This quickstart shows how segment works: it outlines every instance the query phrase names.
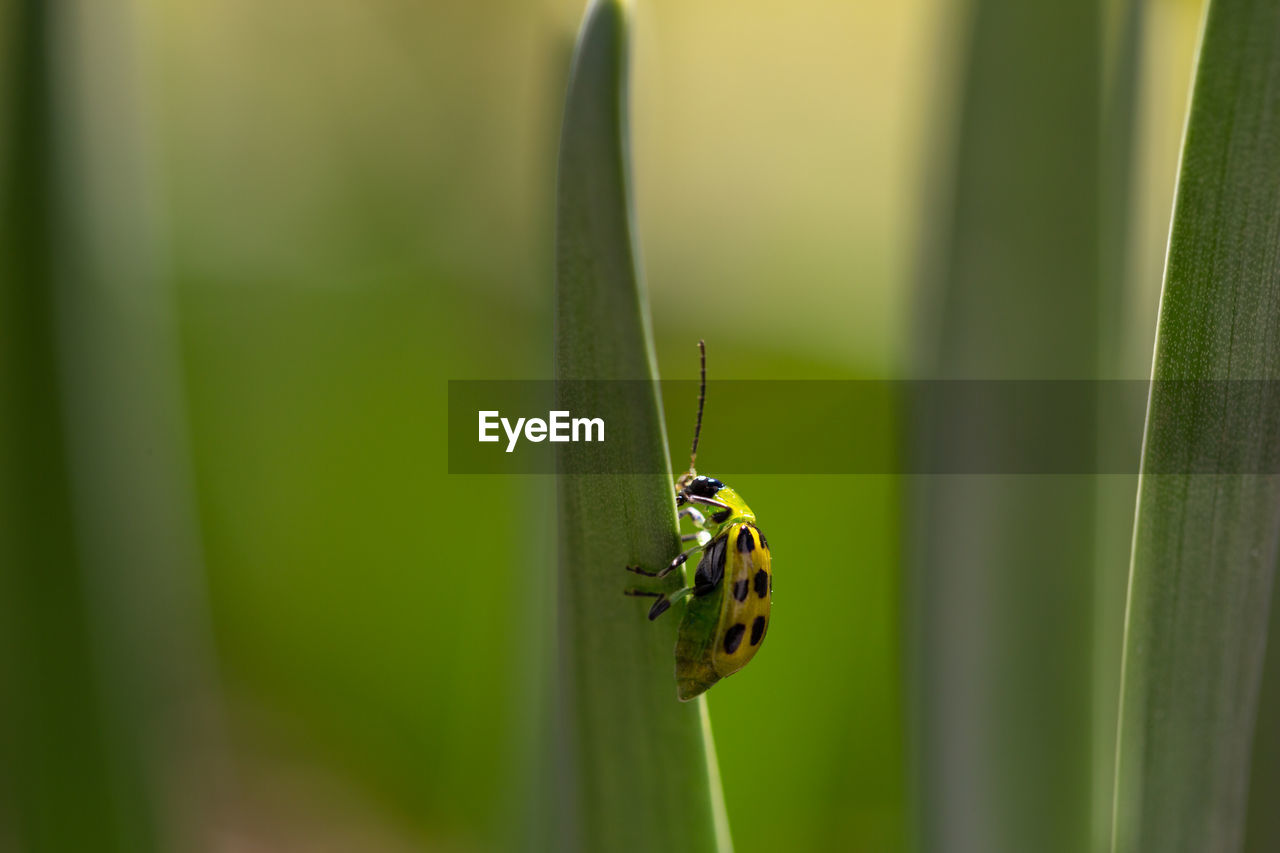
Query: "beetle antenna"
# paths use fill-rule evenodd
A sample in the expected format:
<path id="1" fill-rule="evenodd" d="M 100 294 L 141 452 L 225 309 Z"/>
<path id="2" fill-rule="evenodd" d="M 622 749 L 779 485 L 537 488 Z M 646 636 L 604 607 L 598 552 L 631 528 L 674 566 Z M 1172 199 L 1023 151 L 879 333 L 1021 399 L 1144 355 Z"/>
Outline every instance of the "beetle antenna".
<path id="1" fill-rule="evenodd" d="M 704 340 L 700 339 L 697 344 L 700 351 L 700 388 L 699 392 L 697 416 L 694 435 L 691 450 L 691 462 L 689 472 L 691 476 L 696 474 L 695 464 L 702 423 L 706 391 L 706 353 Z"/>

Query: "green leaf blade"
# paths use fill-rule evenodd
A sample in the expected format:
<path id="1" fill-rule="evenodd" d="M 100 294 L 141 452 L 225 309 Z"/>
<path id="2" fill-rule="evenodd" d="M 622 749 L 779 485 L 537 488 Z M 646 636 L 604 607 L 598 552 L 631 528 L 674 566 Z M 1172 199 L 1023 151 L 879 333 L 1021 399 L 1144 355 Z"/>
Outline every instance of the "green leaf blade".
<path id="1" fill-rule="evenodd" d="M 726 850 L 730 847 L 704 699 L 682 704 L 676 700 L 673 649 L 680 607 L 654 623 L 647 621 L 644 601 L 622 595 L 629 586 L 660 587 L 623 571 L 626 565 L 663 567 L 679 549 L 671 478 L 643 286 L 636 264 L 628 169 L 625 14 L 620 3 L 605 1 L 590 6 L 576 49 L 563 123 L 557 193 L 556 343 L 557 408 L 604 418 L 609 434 L 596 470 L 618 470 L 608 455 L 624 447 L 653 474 L 589 474 L 561 472 L 559 476 L 560 696 L 556 718 L 561 774 L 557 850 Z M 675 589 L 679 578 L 673 575 L 660 588 Z M 643 382 L 577 382 L 573 380 L 639 380 Z"/>
<path id="2" fill-rule="evenodd" d="M 16 844 L 27 850 L 142 851 L 190 847 L 222 760 L 211 751 L 196 759 L 192 746 L 220 742 L 221 732 L 208 709 L 218 703 L 189 464 L 174 312 L 162 265 L 147 151 L 145 83 L 135 8 L 21 2 L 4 34 L 15 52 L 13 92 L 1 98 L 9 137 L 0 180 L 0 476 L 0 670 L 0 729 L 0 787 L 15 794 L 4 808 Z M 170 785 L 179 769 L 191 784 Z M 169 821 L 179 811 L 194 820 Z"/>
<path id="3" fill-rule="evenodd" d="M 1054 852 L 1088 850 L 1091 830 L 1091 656 L 1096 485 L 1091 477 L 971 475 L 907 478 L 910 526 L 905 532 L 909 707 L 913 849 Z M 1092 4 L 982 0 L 969 6 L 953 146 L 946 158 L 946 184 L 930 212 L 935 217 L 917 306 L 916 369 L 922 377 L 952 379 L 1089 379 L 1099 370 L 1100 252 L 1096 221 L 1100 209 L 1099 80 L 1101 22 Z M 951 441 L 960 413 L 945 412 L 912 423 L 913 441 L 923 448 L 942 447 L 954 461 L 966 457 L 964 441 Z"/>
<path id="4" fill-rule="evenodd" d="M 1280 87 L 1280 8 L 1271 3 L 1210 2 L 1184 143 L 1160 316 L 1131 571 L 1119 735 L 1113 850 L 1236 850 L 1242 843 L 1254 726 L 1280 529 L 1280 478 L 1267 473 L 1277 430 L 1268 385 L 1249 381 L 1280 379 L 1280 141 L 1280 115 L 1273 106 Z M 1181 473 L 1206 462 L 1225 473 Z"/>

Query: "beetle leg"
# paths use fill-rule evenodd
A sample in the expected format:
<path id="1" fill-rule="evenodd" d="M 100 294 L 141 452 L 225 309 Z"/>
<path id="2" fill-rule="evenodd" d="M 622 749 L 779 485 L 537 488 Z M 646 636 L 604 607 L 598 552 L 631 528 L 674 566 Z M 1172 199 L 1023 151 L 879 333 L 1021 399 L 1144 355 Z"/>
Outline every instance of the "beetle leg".
<path id="1" fill-rule="evenodd" d="M 717 524 L 722 523 L 728 519 L 732 512 L 732 508 L 727 504 L 711 498 L 706 498 L 692 495 L 687 498 L 687 502 L 701 504 L 708 507 L 713 507 L 718 510 L 712 514 L 711 521 Z"/>
<path id="2" fill-rule="evenodd" d="M 629 566 L 625 567 L 628 571 L 648 577 L 659 578 L 664 578 L 682 565 L 688 560 L 689 556 L 701 550 L 705 546 L 701 543 L 676 556 L 667 567 L 657 572 L 650 572 L 638 566 Z"/>
<path id="3" fill-rule="evenodd" d="M 664 577 L 677 569 L 686 562 L 691 555 L 703 549 L 704 545 L 702 542 L 697 545 L 683 552 L 673 559 L 671 563 L 657 574 L 658 579 Z"/>
<path id="4" fill-rule="evenodd" d="M 690 502 L 702 504 L 707 506 L 711 506 L 726 510 L 730 509 L 729 505 L 715 499 L 696 496 L 690 496 L 686 499 Z"/>
<path id="5" fill-rule="evenodd" d="M 704 515 L 698 510 L 692 507 L 686 506 L 679 511 L 678 518 L 689 518 L 697 527 L 702 528 L 706 526 L 706 520 Z"/>
<path id="6" fill-rule="evenodd" d="M 650 621 L 655 620 L 670 607 L 673 602 L 693 592 L 695 588 L 687 587 L 667 595 L 660 593 L 637 590 L 627 590 L 623 594 L 635 597 L 654 597 L 658 599 L 650 608 L 648 615 Z"/>
<path id="7" fill-rule="evenodd" d="M 699 529 L 695 533 L 681 534 L 681 542 L 687 542 L 695 541 L 704 546 L 711 540 L 711 532 L 706 529 L 706 518 L 698 509 L 686 506 L 678 512 L 678 519 L 687 518 Z"/>

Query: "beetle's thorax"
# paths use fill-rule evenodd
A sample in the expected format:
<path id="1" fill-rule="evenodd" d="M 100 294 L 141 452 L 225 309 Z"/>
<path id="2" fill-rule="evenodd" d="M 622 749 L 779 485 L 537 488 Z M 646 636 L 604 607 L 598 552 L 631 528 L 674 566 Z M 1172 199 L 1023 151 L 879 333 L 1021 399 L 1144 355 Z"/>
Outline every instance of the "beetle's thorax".
<path id="1" fill-rule="evenodd" d="M 729 506 L 730 510 L 729 517 L 721 523 L 727 524 L 742 522 L 754 523 L 756 519 L 755 514 L 737 492 L 730 487 L 724 486 L 716 494 L 715 499 Z"/>

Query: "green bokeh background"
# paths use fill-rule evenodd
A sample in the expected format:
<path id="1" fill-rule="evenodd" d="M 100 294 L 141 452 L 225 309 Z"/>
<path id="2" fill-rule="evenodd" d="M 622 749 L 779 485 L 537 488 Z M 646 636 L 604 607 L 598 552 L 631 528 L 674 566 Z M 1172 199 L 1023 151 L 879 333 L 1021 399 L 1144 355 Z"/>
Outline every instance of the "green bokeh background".
<path id="1" fill-rule="evenodd" d="M 270 850 L 504 850 L 532 846 L 547 815 L 549 682 L 554 631 L 552 479 L 447 474 L 446 380 L 550 378 L 553 190 L 557 130 L 579 0 L 466 4 L 390 0 L 188 4 L 149 0 L 138 5 L 139 65 L 166 267 L 174 286 L 218 688 L 215 701 L 226 743 L 191 742 L 192 753 L 227 749 L 235 781 L 194 818 L 205 839 Z M 954 122 L 952 91 L 964 5 L 946 2 L 776 4 L 655 0 L 635 4 L 632 122 L 636 213 L 660 368 L 667 379 L 696 376 L 694 341 L 705 337 L 714 379 L 903 378 L 930 176 Z M 891 477 L 734 476 L 740 461 L 717 456 L 715 400 L 710 399 L 700 468 L 730 481 L 755 509 L 774 549 L 778 597 L 768 646 L 747 671 L 716 686 L 709 701 L 730 823 L 737 850 L 898 850 L 906 842 L 900 595 L 901 482 Z M 1150 3 L 1136 194 L 1136 277 L 1151 288 L 1130 298 L 1152 319 L 1198 5 Z M 668 431 L 679 457 L 692 420 L 692 401 L 666 400 Z M 788 435 L 758 435 L 760 446 L 778 454 Z M 1143 377 L 1153 323 L 1132 362 Z"/>

